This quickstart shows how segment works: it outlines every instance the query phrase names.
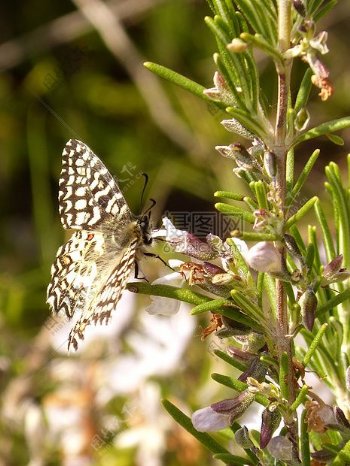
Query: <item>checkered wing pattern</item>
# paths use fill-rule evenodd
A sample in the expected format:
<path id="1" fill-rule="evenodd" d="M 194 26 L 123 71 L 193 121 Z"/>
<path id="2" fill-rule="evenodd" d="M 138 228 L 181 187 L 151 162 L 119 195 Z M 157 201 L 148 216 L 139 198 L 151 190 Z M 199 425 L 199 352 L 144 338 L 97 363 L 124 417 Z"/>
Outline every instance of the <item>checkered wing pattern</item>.
<path id="1" fill-rule="evenodd" d="M 99 226 L 106 227 L 110 224 L 114 217 L 118 217 L 119 221 L 131 221 L 132 215 L 124 198 L 115 180 L 101 161 L 85 144 L 72 138 L 67 142 L 62 155 L 62 169 L 59 184 L 59 212 L 63 226 L 67 229 L 78 229 L 91 230 L 98 229 Z"/>
<path id="2" fill-rule="evenodd" d="M 94 292 L 89 306 L 86 307 L 80 318 L 71 331 L 69 335 L 68 344 L 68 349 L 72 346 L 77 350 L 78 344 L 78 339 L 84 339 L 84 334 L 86 327 L 92 323 L 97 324 L 108 323 L 112 313 L 116 306 L 125 288 L 130 272 L 135 260 L 135 256 L 138 240 L 134 239 L 123 251 L 116 266 L 112 269 L 108 268 L 108 273 L 105 274 L 105 280 L 100 281 Z"/>
<path id="3" fill-rule="evenodd" d="M 75 315 L 80 315 L 79 319 L 69 334 L 68 347 L 78 348 L 78 339 L 83 339 L 86 327 L 92 323 L 97 324 L 107 323 L 120 298 L 134 264 L 137 248 L 142 245 L 142 231 L 138 222 L 131 212 L 116 182 L 96 155 L 84 144 L 76 140 L 69 140 L 63 152 L 63 161 L 59 187 L 59 207 L 62 223 L 65 228 L 76 230 L 68 242 L 59 248 L 55 261 L 51 269 L 51 281 L 48 287 L 47 301 L 54 313 L 64 314 L 70 319 Z"/>

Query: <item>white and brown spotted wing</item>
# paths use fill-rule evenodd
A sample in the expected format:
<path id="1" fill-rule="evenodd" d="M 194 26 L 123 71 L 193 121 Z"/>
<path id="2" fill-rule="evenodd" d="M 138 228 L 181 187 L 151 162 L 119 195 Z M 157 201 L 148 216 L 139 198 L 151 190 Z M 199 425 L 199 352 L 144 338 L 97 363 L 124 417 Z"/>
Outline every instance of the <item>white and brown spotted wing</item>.
<path id="1" fill-rule="evenodd" d="M 59 184 L 59 211 L 64 228 L 76 230 L 68 242 L 59 248 L 56 258 L 51 270 L 51 281 L 48 287 L 47 301 L 54 313 L 64 313 L 70 320 L 77 311 L 82 314 L 69 334 L 68 347 L 78 348 L 78 339 L 83 339 L 85 328 L 92 323 L 107 323 L 121 296 L 133 267 L 137 250 L 148 240 L 148 218 L 139 218 L 132 214 L 116 182 L 99 158 L 82 142 L 72 139 L 67 143 L 62 156 L 62 169 Z"/>

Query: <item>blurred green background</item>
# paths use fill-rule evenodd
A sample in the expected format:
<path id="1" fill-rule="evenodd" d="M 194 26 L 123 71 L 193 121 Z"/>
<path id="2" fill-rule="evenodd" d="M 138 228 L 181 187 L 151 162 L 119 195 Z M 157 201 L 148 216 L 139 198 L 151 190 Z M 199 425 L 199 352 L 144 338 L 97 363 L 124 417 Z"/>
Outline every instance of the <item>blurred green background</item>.
<path id="1" fill-rule="evenodd" d="M 202 19 L 211 12 L 204 1 L 174 0 L 130 0 L 105 2 L 111 19 L 97 31 L 77 7 L 91 2 L 49 2 L 30 0 L 1 2 L 0 7 L 0 266 L 1 390 L 3 394 L 2 411 L 6 411 L 5 399 L 18 388 L 13 403 L 19 408 L 29 400 L 38 410 L 29 415 L 25 409 L 22 417 L 2 416 L 0 436 L 0 465 L 26 465 L 140 464 L 135 448 L 119 448 L 113 444 L 115 432 L 104 446 L 113 445 L 105 455 L 96 455 L 96 449 L 87 448 L 81 456 L 62 453 L 61 444 L 49 439 L 37 448 L 44 454 L 42 459 L 35 457 L 35 439 L 45 436 L 31 426 L 43 426 L 43 433 L 51 430 L 43 408 L 45 399 L 57 389 L 57 379 L 52 383 L 45 369 L 50 349 L 41 332 L 50 312 L 45 302 L 50 267 L 58 247 L 66 237 L 58 217 L 57 196 L 62 149 L 69 138 L 77 138 L 85 142 L 100 156 L 112 173 L 122 180 L 121 186 L 133 211 L 139 213 L 143 181 L 136 175 L 146 171 L 150 180 L 146 196 L 158 200 L 153 212 L 154 224 L 160 221 L 163 211 L 213 211 L 213 192 L 219 189 L 244 190 L 233 175 L 231 161 L 221 159 L 213 147 L 231 142 L 233 138 L 218 123 L 225 116 L 186 92 L 159 80 L 141 66 L 147 60 L 160 63 L 185 75 L 208 87 L 212 87 L 214 42 Z M 321 103 L 315 90 L 309 107 L 313 124 L 350 114 L 350 64 L 348 60 L 350 4 L 342 0 L 322 24 L 329 32 L 330 53 L 325 57 L 336 91 L 329 102 Z M 173 395 L 197 408 L 210 363 L 202 360 L 203 346 L 197 329 L 185 352 L 187 362 L 176 382 L 164 379 L 160 385 L 162 393 Z M 180 431 L 165 437 L 166 449 L 158 458 L 159 463 L 149 461 L 145 466 L 214 464 L 208 455 Z M 344 148 L 323 140 L 305 144 L 297 153 L 296 170 L 303 165 L 314 148 L 320 147 L 322 152 L 306 196 L 316 193 L 323 197 L 323 166 L 331 159 L 345 167 Z M 272 103 L 276 92 L 273 69 L 264 56 L 257 56 L 260 66 L 262 83 Z M 121 407 L 113 402 L 107 409 L 112 416 Z M 303 72 L 303 65 L 296 65 L 295 79 Z M 345 147 L 349 147 L 349 132 L 344 132 Z"/>

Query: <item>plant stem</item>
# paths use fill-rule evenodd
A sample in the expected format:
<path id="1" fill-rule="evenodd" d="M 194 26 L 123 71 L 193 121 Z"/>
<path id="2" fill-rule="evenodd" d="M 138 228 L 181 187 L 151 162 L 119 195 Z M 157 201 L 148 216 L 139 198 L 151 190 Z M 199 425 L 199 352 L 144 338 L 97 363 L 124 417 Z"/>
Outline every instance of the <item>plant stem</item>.
<path id="1" fill-rule="evenodd" d="M 275 143 L 274 150 L 277 160 L 277 175 L 275 184 L 276 192 L 279 203 L 281 219 L 284 224 L 285 220 L 286 178 L 287 140 L 287 115 L 290 84 L 291 61 L 284 61 L 282 66 L 276 61 L 276 68 L 278 76 L 278 99 L 275 132 Z M 293 342 L 289 336 L 289 325 L 286 290 L 282 281 L 277 280 L 276 285 L 277 311 L 277 324 L 278 350 L 280 362 L 283 355 L 287 355 L 287 365 L 288 367 L 286 384 L 288 395 L 288 404 L 291 406 L 295 400 L 296 394 L 295 394 L 294 371 L 292 359 L 293 355 Z M 291 17 L 291 4 L 290 0 L 278 0 L 278 38 L 280 50 L 283 53 L 290 45 Z M 285 418 L 285 421 L 290 433 L 290 437 L 294 446 L 294 454 L 296 461 L 298 458 L 298 435 L 297 422 L 295 413 L 291 412 L 291 415 Z M 278 245 L 283 261 L 285 260 L 285 249 L 283 244 Z"/>

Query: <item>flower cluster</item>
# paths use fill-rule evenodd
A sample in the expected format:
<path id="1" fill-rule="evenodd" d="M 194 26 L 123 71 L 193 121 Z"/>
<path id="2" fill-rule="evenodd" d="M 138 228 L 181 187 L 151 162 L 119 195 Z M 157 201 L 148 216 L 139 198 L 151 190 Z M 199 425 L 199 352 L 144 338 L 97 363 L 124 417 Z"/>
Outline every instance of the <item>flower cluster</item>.
<path id="1" fill-rule="evenodd" d="M 227 2 L 219 0 L 209 2 L 215 15 L 205 19 L 218 44 L 218 53 L 213 54 L 216 67 L 213 87 L 206 89 L 167 70 L 154 67 L 156 72 L 200 96 L 226 114 L 220 124 L 238 139 L 216 147 L 217 153 L 233 162 L 232 171 L 249 190 L 249 195 L 231 191 L 217 191 L 214 196 L 228 201 L 215 203 L 216 210 L 235 219 L 235 225 L 226 241 L 210 233 L 203 241 L 189 232 L 177 230 L 167 218 L 163 219 L 164 230 L 156 232 L 178 260 L 170 264 L 174 271 L 156 282 L 154 291 L 163 298 L 153 297 L 149 312 L 171 314 L 177 309 L 173 297 L 193 304 L 192 314 L 210 313 L 209 324 L 202 332 L 202 339 L 209 338 L 218 342 L 214 354 L 240 372 L 231 377 L 213 373 L 214 381 L 235 390 L 235 394 L 196 410 L 192 416 L 192 424 L 199 432 L 212 432 L 227 428 L 235 431 L 235 441 L 249 453 L 249 464 L 301 464 L 301 457 L 308 464 L 317 464 L 338 458 L 338 451 L 350 461 L 347 450 L 349 403 L 349 291 L 345 286 L 350 276 L 348 187 L 343 184 L 339 167 L 332 163 L 327 168 L 327 189 L 332 195 L 336 238 L 332 239 L 333 224 L 329 225 L 317 196 L 301 200 L 300 194 L 320 151 L 315 151 L 305 163 L 298 178 L 294 180 L 294 151 L 301 142 L 350 126 L 349 117 L 333 121 L 308 129 L 311 120 L 307 107 L 312 84 L 319 88 L 321 100 L 326 101 L 333 93 L 328 70 L 321 58 L 328 52 L 326 31 L 317 32 L 316 23 L 329 7 L 330 3 L 299 0 L 287 2 L 255 2 Z M 265 54 L 273 63 L 278 84 L 276 105 L 266 105 L 266 97 L 255 60 L 255 50 Z M 260 432 L 238 425 L 237 420 L 254 402 L 262 405 Z M 336 396 L 336 408 L 324 404 L 309 380 L 311 371 L 324 380 Z M 315 228 L 310 226 L 306 240 L 298 227 L 299 221 L 314 209 L 323 237 L 323 245 Z M 299 87 L 293 83 L 292 67 L 296 58 L 308 67 Z M 336 430 L 339 447 L 321 448 L 321 436 L 329 430 Z M 233 455 L 224 452 L 225 461 L 236 464 Z M 297 410 L 302 404 L 305 408 L 299 423 Z M 187 429 L 190 421 L 176 418 Z M 315 451 L 305 451 L 304 445 L 310 444 Z M 276 108 L 275 118 L 271 119 L 271 108 Z M 339 142 L 339 137 L 331 136 L 335 142 Z M 237 464 L 246 464 L 241 457 Z M 200 442 L 207 436 L 197 436 Z"/>

